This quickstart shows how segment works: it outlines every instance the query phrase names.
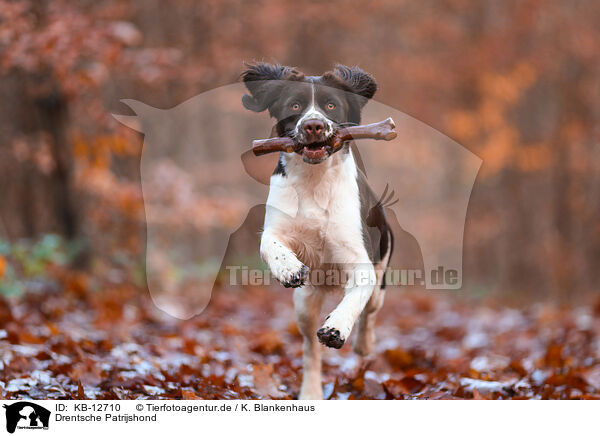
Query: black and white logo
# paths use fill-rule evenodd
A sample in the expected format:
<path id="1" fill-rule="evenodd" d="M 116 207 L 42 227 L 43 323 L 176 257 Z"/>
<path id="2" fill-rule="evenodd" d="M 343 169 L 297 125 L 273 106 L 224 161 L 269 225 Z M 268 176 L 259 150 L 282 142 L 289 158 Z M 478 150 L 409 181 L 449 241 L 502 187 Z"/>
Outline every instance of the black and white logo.
<path id="1" fill-rule="evenodd" d="M 3 405 L 6 413 L 6 428 L 9 433 L 14 433 L 16 429 L 48 429 L 49 421 L 51 412 L 43 407 L 31 402 L 22 401 L 9 405 Z"/>

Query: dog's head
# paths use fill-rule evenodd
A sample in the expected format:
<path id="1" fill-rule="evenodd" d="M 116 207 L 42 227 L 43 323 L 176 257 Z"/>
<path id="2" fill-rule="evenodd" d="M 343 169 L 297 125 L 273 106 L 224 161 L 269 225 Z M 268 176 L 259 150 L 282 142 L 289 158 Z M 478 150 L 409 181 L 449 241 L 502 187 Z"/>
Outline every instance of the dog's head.
<path id="1" fill-rule="evenodd" d="M 277 120 L 276 129 L 278 135 L 291 137 L 303 147 L 297 151 L 306 163 L 315 164 L 325 161 L 335 150 L 326 143 L 339 127 L 359 124 L 361 111 L 368 99 L 372 98 L 378 87 L 372 76 L 357 67 L 350 68 L 338 64 L 333 71 L 327 72 L 320 76 L 307 76 L 291 67 L 261 63 L 248 66 L 242 77 L 250 93 L 243 96 L 242 103 L 249 110 L 260 112 L 268 109 L 271 116 Z"/>

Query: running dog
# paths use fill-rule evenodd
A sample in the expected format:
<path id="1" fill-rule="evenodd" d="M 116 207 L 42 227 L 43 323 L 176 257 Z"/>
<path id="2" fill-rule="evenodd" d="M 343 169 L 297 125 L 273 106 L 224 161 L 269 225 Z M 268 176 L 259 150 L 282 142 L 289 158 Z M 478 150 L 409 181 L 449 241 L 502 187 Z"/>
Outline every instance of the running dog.
<path id="1" fill-rule="evenodd" d="M 357 332 L 353 348 L 360 356 L 373 352 L 375 315 L 383 303 L 385 287 L 385 273 L 393 248 L 393 237 L 385 215 L 384 206 L 369 187 L 365 176 L 358 167 L 349 142 L 335 150 L 326 144 L 338 128 L 359 124 L 363 107 L 376 91 L 378 86 L 372 76 L 358 68 L 339 65 L 320 76 L 307 76 L 293 67 L 258 63 L 249 65 L 241 76 L 249 92 L 241 99 L 245 108 L 258 112 L 267 111 L 277 121 L 272 135 L 292 137 L 299 146 L 293 153 L 281 152 L 277 167 L 272 174 L 259 253 L 275 278 L 284 286 L 294 288 L 294 303 L 298 326 L 303 338 L 303 377 L 299 399 L 322 399 L 321 372 L 321 345 L 339 349 L 345 344 L 356 322 Z M 320 312 L 325 295 L 337 290 L 343 292 L 342 300 L 319 327 Z M 333 280 L 323 280 L 323 276 Z"/>

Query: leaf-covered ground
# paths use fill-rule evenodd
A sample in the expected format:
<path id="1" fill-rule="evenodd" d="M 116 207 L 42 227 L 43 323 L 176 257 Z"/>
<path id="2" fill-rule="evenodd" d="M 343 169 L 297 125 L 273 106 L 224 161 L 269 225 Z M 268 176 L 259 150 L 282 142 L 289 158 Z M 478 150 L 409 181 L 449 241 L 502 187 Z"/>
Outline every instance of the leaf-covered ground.
<path id="1" fill-rule="evenodd" d="M 18 299 L 0 299 L 0 394 L 2 398 L 119 399 L 139 398 L 200 399 L 274 398 L 291 399 L 298 397 L 301 367 L 301 340 L 294 321 L 290 290 L 259 288 L 217 292 L 203 314 L 187 322 L 173 319 L 156 310 L 147 296 L 128 286 L 115 286 L 92 292 L 86 289 L 85 280 L 70 279 L 65 289 L 30 293 Z M 600 398 L 600 319 L 597 308 L 558 309 L 548 305 L 530 305 L 521 310 L 499 306 L 470 304 L 442 293 L 390 290 L 379 318 L 377 352 L 371 359 L 362 359 L 352 353 L 348 344 L 340 351 L 326 350 L 324 354 L 324 389 L 327 399 L 524 399 L 528 398 L 551 399 Z"/>

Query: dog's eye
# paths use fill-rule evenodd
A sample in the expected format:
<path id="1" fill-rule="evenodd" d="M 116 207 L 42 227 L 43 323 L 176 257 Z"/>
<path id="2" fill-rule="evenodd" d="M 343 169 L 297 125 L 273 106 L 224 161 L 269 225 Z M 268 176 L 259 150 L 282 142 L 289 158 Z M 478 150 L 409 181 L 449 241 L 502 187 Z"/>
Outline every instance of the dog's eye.
<path id="1" fill-rule="evenodd" d="M 290 106 L 293 111 L 297 111 L 300 110 L 301 106 L 299 103 L 295 102 L 296 103 L 292 103 L 291 106 Z"/>
<path id="2" fill-rule="evenodd" d="M 336 107 L 335 103 L 331 102 L 330 102 L 328 103 L 327 103 L 326 107 L 328 110 L 332 110 L 336 108 Z"/>

